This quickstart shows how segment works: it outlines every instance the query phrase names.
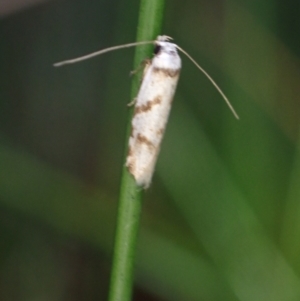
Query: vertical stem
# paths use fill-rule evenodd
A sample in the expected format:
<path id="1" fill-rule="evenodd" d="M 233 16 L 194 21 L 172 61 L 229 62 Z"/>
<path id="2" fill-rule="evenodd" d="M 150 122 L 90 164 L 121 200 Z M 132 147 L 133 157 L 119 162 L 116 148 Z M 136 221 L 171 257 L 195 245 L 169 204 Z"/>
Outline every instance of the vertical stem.
<path id="1" fill-rule="evenodd" d="M 136 186 L 134 179 L 129 173 L 126 167 L 123 166 L 117 222 L 111 277 L 109 296 L 109 301 L 127 301 L 131 300 L 134 275 L 134 267 L 137 239 L 139 227 L 142 204 L 142 190 Z M 164 4 L 165 0 L 141 0 L 137 34 L 137 41 L 152 40 L 160 33 L 163 15 Z M 145 58 L 150 56 L 151 46 L 145 45 L 136 48 L 134 62 L 134 70 Z M 132 84 L 132 99 L 137 95 L 138 87 L 140 82 L 140 78 L 134 76 Z M 126 140 L 127 145 L 130 133 L 132 112 L 131 110 L 128 121 Z"/>

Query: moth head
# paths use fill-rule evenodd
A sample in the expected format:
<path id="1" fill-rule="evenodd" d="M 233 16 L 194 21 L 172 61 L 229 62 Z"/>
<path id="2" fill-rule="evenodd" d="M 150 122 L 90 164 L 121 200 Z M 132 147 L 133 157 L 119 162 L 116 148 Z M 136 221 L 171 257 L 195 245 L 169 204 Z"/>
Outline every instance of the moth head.
<path id="1" fill-rule="evenodd" d="M 177 56 L 178 54 L 177 49 L 175 44 L 168 42 L 164 42 L 156 41 L 155 44 L 154 50 L 154 54 L 155 56 L 159 56 L 165 54 L 172 56 Z"/>

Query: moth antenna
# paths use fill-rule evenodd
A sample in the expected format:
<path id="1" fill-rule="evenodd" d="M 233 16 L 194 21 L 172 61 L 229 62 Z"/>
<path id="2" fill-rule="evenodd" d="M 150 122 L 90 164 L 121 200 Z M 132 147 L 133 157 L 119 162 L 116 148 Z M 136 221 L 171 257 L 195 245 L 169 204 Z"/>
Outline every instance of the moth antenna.
<path id="1" fill-rule="evenodd" d="M 108 52 L 124 48 L 127 48 L 142 45 L 148 44 L 155 43 L 155 41 L 143 41 L 139 42 L 136 42 L 120 45 L 115 46 L 106 48 L 89 54 L 79 57 L 76 58 L 63 61 L 53 64 L 54 67 L 59 67 L 67 64 L 71 64 L 83 61 L 99 55 L 101 55 Z"/>
<path id="2" fill-rule="evenodd" d="M 225 101 L 229 108 L 232 112 L 236 119 L 239 119 L 239 117 L 235 110 L 228 99 L 225 95 L 221 89 L 211 77 L 190 55 L 187 52 L 177 45 L 175 45 L 178 50 L 179 50 L 189 58 L 195 65 L 210 81 L 221 95 Z"/>
<path id="3" fill-rule="evenodd" d="M 165 42 L 173 40 L 173 38 L 169 36 L 165 35 L 160 35 L 162 36 L 157 36 L 156 41 L 157 41 L 160 42 L 158 41 Z"/>

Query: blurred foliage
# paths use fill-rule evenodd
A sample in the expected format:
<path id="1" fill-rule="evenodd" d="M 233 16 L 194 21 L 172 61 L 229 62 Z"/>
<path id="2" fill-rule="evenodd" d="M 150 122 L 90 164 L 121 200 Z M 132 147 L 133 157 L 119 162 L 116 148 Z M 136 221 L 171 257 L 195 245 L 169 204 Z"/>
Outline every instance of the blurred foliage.
<path id="1" fill-rule="evenodd" d="M 287 301 L 300 299 L 300 256 L 300 220 L 299 93 L 299 4 L 297 0 L 281 1 L 177 1 L 167 2 L 163 34 L 170 35 L 206 69 L 223 89 L 240 116 L 240 121 L 236 121 L 218 93 L 205 77 L 184 56 L 182 73 L 152 186 L 146 193 L 138 249 L 135 300 L 223 300 Z M 114 226 L 123 156 L 127 110 L 126 105 L 130 100 L 130 81 L 129 72 L 132 68 L 133 50 L 122 50 L 78 64 L 58 69 L 51 67 L 54 62 L 88 53 L 101 48 L 134 41 L 139 1 L 61 1 L 44 3 L 2 18 L 0 26 L 1 46 L 0 133 L 0 224 L 1 240 L 0 300 L 105 300 L 107 295 Z"/>

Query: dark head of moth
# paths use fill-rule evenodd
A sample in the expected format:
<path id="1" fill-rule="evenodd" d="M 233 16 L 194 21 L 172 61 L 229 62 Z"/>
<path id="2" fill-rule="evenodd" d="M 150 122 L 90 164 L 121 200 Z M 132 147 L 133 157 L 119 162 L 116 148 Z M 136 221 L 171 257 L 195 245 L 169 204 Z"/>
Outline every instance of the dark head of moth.
<path id="1" fill-rule="evenodd" d="M 154 55 L 160 54 L 159 53 L 161 50 L 161 45 L 160 45 L 156 43 L 154 49 L 153 54 L 154 52 Z"/>
<path id="2" fill-rule="evenodd" d="M 163 51 L 168 53 L 170 55 L 177 55 L 177 51 L 176 50 L 166 49 L 166 47 L 164 47 L 160 42 L 162 41 L 159 41 L 155 42 L 155 44 L 153 53 L 155 56 L 158 55 L 163 52 Z"/>

